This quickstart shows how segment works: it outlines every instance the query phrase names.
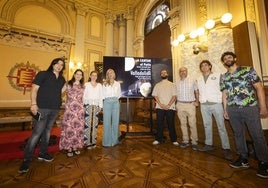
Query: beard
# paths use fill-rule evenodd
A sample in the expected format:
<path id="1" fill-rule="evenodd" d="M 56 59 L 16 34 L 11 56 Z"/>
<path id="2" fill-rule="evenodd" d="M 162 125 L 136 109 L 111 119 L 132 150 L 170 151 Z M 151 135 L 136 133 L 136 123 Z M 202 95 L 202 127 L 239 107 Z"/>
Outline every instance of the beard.
<path id="1" fill-rule="evenodd" d="M 233 66 L 236 62 L 235 60 L 231 61 L 227 62 L 229 63 L 225 63 L 225 67 L 226 66 L 229 68 Z"/>
<path id="2" fill-rule="evenodd" d="M 161 76 L 162 79 L 167 79 L 169 77 L 167 76 Z"/>

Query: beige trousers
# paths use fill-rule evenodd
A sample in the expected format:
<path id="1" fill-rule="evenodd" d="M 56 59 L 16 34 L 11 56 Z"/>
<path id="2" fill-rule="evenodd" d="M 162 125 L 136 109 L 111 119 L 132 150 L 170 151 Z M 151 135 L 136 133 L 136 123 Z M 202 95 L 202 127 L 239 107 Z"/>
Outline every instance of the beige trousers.
<path id="1" fill-rule="evenodd" d="M 196 145 L 198 140 L 197 128 L 196 123 L 196 107 L 194 104 L 194 102 L 189 103 L 177 102 L 176 106 L 177 110 L 177 114 L 180 121 L 181 126 L 182 136 L 183 142 L 188 143 L 189 143 L 189 139 L 193 145 Z M 190 140 L 189 138 L 187 122 L 187 118 L 188 120 L 189 127 L 190 133 Z"/>

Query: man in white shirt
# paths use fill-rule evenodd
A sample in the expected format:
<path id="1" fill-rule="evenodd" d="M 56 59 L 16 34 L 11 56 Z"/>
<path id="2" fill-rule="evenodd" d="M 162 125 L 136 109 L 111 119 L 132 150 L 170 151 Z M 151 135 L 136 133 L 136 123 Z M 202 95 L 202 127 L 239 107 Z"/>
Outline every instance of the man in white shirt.
<path id="1" fill-rule="evenodd" d="M 214 149 L 213 144 L 213 135 L 212 114 L 216 121 L 221 142 L 224 153 L 225 158 L 231 159 L 230 152 L 230 147 L 229 140 L 224 121 L 224 114 L 222 100 L 222 93 L 220 90 L 220 74 L 211 73 L 212 65 L 208 60 L 203 60 L 200 64 L 200 69 L 203 75 L 199 77 L 197 81 L 198 83 L 199 94 L 199 98 L 201 110 L 205 132 L 205 145 L 198 151 L 210 151 Z"/>
<path id="2" fill-rule="evenodd" d="M 189 139 L 187 123 L 187 118 L 190 129 L 190 138 L 192 145 L 192 149 L 194 150 L 198 150 L 197 145 L 198 137 L 196 123 L 196 107 L 197 107 L 199 103 L 198 98 L 198 91 L 197 84 L 196 80 L 193 79 L 187 76 L 188 72 L 187 68 L 182 66 L 179 70 L 179 74 L 180 78 L 176 81 L 176 86 L 177 102 L 176 106 L 177 110 L 177 114 L 180 121 L 182 136 L 183 141 L 180 146 L 182 148 L 187 148 L 189 145 Z"/>
<path id="3" fill-rule="evenodd" d="M 157 129 L 156 138 L 154 142 L 153 141 L 153 145 L 157 145 L 163 142 L 164 120 L 165 116 L 167 120 L 167 121 L 170 139 L 173 144 L 173 145 L 178 146 L 179 144 L 177 141 L 177 137 L 174 125 L 175 99 L 176 101 L 176 89 L 175 84 L 174 84 L 168 80 L 168 74 L 167 70 L 163 69 L 162 71 L 161 69 L 161 75 L 162 81 L 158 82 L 155 86 L 153 90 L 152 95 L 155 99 L 156 103 Z"/>

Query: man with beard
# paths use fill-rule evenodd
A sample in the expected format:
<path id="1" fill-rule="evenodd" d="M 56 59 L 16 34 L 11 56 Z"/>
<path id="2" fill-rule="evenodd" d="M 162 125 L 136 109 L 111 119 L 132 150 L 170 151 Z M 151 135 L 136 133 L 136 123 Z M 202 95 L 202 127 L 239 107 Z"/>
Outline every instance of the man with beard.
<path id="1" fill-rule="evenodd" d="M 236 55 L 232 52 L 226 52 L 221 55 L 221 60 L 227 68 L 229 70 L 222 76 L 221 83 L 221 91 L 223 91 L 224 115 L 225 118 L 230 120 L 230 123 L 234 132 L 236 147 L 239 154 L 239 158 L 230 164 L 231 167 L 236 168 L 249 168 L 248 159 L 248 150 L 245 135 L 245 124 L 246 124 L 250 135 L 252 139 L 256 155 L 259 161 L 259 164 L 257 172 L 257 176 L 264 178 L 268 178 L 268 149 L 262 128 L 260 118 L 262 116 L 264 117 L 268 115 L 265 99 L 265 93 L 260 78 L 252 67 L 246 67 L 238 66 L 236 62 Z M 257 97 L 255 94 L 256 91 Z"/>
<path id="2" fill-rule="evenodd" d="M 175 84 L 174 84 L 168 80 L 168 72 L 166 69 L 162 69 L 164 70 L 161 70 L 161 76 L 162 80 L 156 84 L 153 90 L 152 95 L 155 99 L 156 103 L 157 130 L 155 142 L 154 140 L 153 145 L 157 145 L 164 141 L 164 137 L 163 133 L 164 129 L 164 118 L 166 117 L 167 121 L 170 139 L 173 144 L 173 145 L 178 146 L 179 144 L 177 141 L 177 137 L 174 125 L 175 99 L 176 101 L 176 89 Z"/>

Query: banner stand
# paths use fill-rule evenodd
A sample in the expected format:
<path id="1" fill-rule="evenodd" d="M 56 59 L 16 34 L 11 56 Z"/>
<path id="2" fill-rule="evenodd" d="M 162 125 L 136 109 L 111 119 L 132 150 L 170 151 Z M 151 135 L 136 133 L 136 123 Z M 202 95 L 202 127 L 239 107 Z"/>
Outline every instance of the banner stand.
<path id="1" fill-rule="evenodd" d="M 150 131 L 146 132 L 130 132 L 130 108 L 129 97 L 126 97 L 126 133 L 125 131 L 121 131 L 121 136 L 120 134 L 119 141 L 120 141 L 126 137 L 127 136 L 154 136 L 155 133 L 153 131 L 153 111 L 152 106 L 153 98 L 150 98 Z"/>

